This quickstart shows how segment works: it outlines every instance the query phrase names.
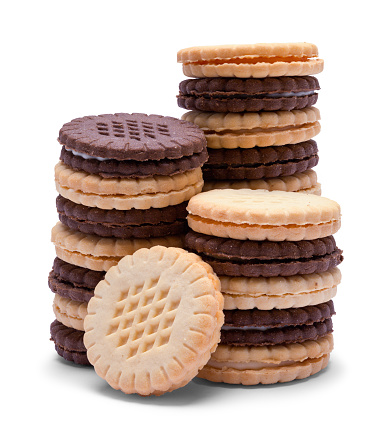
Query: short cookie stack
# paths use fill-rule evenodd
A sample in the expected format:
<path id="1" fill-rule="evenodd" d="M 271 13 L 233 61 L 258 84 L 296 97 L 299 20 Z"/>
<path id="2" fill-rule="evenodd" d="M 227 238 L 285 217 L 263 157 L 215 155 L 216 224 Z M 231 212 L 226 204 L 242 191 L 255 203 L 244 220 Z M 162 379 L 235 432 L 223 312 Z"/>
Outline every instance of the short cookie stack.
<path id="1" fill-rule="evenodd" d="M 73 120 L 62 127 L 59 134 L 59 141 L 62 146 L 60 161 L 55 168 L 56 187 L 59 194 L 56 205 L 60 220 L 52 230 L 52 240 L 55 246 L 57 256 L 49 276 L 49 287 L 55 294 L 53 308 L 56 318 L 51 327 L 51 337 L 58 353 L 66 359 L 81 364 L 89 364 L 83 342 L 83 323 L 87 310 L 87 304 L 94 294 L 94 289 L 110 267 L 116 265 L 122 257 L 132 254 L 139 249 L 160 245 L 170 247 L 182 247 L 183 237 L 187 229 L 186 214 L 187 201 L 202 190 L 203 183 L 201 167 L 207 159 L 206 142 L 203 132 L 193 124 L 173 118 L 156 115 L 118 113 L 84 117 Z"/>
<path id="2" fill-rule="evenodd" d="M 307 377 L 326 367 L 333 344 L 331 317 L 334 313 L 333 301 L 341 276 L 337 266 L 342 260 L 342 251 L 337 248 L 333 235 L 340 229 L 340 207 L 336 202 L 316 195 L 290 192 L 242 189 L 223 189 L 204 192 L 193 197 L 188 204 L 188 221 L 191 231 L 186 235 L 185 245 L 188 250 L 196 253 L 211 266 L 219 277 L 224 298 L 224 323 L 221 333 L 221 341 L 208 363 L 197 376 L 213 381 L 247 385 L 284 382 Z"/>
<path id="3" fill-rule="evenodd" d="M 180 50 L 177 55 L 177 61 L 183 63 L 183 71 L 186 76 L 197 78 L 184 80 L 179 85 L 178 106 L 190 110 L 181 118 L 194 123 L 203 130 L 207 139 L 209 159 L 203 168 L 205 182 L 204 191 L 219 188 L 246 188 L 306 192 L 320 195 L 320 186 L 317 182 L 317 174 L 311 169 L 318 164 L 317 143 L 311 139 L 320 132 L 319 111 L 313 106 L 317 100 L 318 80 L 312 75 L 323 71 L 323 60 L 317 58 L 318 52 L 316 45 L 305 43 L 234 45 L 194 47 Z"/>

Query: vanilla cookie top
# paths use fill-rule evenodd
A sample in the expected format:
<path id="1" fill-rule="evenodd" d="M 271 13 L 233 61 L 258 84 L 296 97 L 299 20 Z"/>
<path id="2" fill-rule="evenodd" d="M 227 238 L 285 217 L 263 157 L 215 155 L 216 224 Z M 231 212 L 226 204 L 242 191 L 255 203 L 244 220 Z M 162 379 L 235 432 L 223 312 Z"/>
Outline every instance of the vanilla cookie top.
<path id="1" fill-rule="evenodd" d="M 300 76 L 319 73 L 323 70 L 323 60 L 317 58 L 318 50 L 315 44 L 300 42 L 298 43 L 265 43 L 230 45 L 204 46 L 192 47 L 180 50 L 177 54 L 177 61 L 183 64 L 183 71 L 185 75 L 192 77 L 258 77 L 295 75 Z"/>
<path id="2" fill-rule="evenodd" d="M 198 194 L 191 199 L 187 208 L 190 215 L 199 217 L 217 222 L 224 222 L 237 224 L 268 225 L 274 226 L 295 224 L 296 225 L 318 224 L 335 221 L 339 221 L 341 214 L 339 204 L 327 198 L 311 194 L 306 194 L 294 192 L 241 189 L 218 189 Z"/>
<path id="3" fill-rule="evenodd" d="M 85 334 L 84 339 L 89 361 L 94 365 L 96 372 L 114 388 L 119 389 L 126 393 L 138 393 L 142 395 L 159 394 L 181 387 L 191 380 L 206 363 L 215 349 L 220 338 L 220 329 L 223 322 L 223 300 L 220 290 L 220 283 L 210 266 L 203 262 L 200 257 L 181 249 L 156 246 L 150 249 L 140 249 L 132 255 L 124 258 L 107 272 L 105 279 L 97 285 L 94 296 L 88 304 L 88 313 L 84 321 Z"/>
<path id="4" fill-rule="evenodd" d="M 238 57 L 242 58 L 262 56 L 267 58 L 276 57 L 314 57 L 318 56 L 318 50 L 316 44 L 302 42 L 296 43 L 262 43 L 248 44 L 226 45 L 196 46 L 179 50 L 177 54 L 177 62 L 188 62 L 207 61 L 217 59 L 225 60 Z"/>

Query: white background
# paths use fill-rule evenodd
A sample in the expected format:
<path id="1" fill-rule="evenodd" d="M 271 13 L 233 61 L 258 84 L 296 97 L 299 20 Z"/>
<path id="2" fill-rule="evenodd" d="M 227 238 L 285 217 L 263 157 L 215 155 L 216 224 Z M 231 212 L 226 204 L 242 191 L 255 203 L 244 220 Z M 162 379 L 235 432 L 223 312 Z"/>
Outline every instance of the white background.
<path id="1" fill-rule="evenodd" d="M 10 437 L 22 437 L 30 433 L 59 437 L 186 437 L 284 438 L 309 437 L 386 437 L 389 411 L 390 324 L 390 152 L 390 36 L 386 2 L 340 1 L 148 1 L 13 1 L 2 7 L 1 20 L 1 216 L 1 310 L 2 343 L 1 350 L 2 401 L 5 405 L 3 427 L 11 427 Z M 60 150 L 56 138 L 62 124 L 80 116 L 114 112 L 146 112 L 180 117 L 183 111 L 175 105 L 179 82 L 185 78 L 175 56 L 179 49 L 195 45 L 304 41 L 316 43 L 326 68 L 318 77 L 321 87 L 318 104 L 322 117 L 322 132 L 317 138 L 321 161 L 316 169 L 325 195 L 341 203 L 343 224 L 335 239 L 344 252 L 343 277 L 335 302 L 337 314 L 334 320 L 335 347 L 328 369 L 312 378 L 282 385 L 247 387 L 213 384 L 199 379 L 168 395 L 146 398 L 114 391 L 89 368 L 76 367 L 61 360 L 49 339 L 49 325 L 54 318 L 51 307 L 53 296 L 47 286 L 47 276 L 55 256 L 49 232 L 57 220 L 53 172 Z"/>

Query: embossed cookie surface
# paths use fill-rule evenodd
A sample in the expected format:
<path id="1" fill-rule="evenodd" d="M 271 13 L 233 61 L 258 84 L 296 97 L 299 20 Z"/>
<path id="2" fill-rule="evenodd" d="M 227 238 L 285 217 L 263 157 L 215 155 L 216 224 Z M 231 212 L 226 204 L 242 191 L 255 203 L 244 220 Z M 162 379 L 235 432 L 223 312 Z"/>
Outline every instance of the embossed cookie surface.
<path id="1" fill-rule="evenodd" d="M 141 249 L 132 255 L 122 259 L 119 264 L 108 271 L 103 281 L 99 283 L 95 290 L 95 295 L 88 304 L 88 313 L 84 323 L 85 334 L 84 339 L 89 360 L 94 366 L 97 373 L 113 387 L 127 393 L 138 393 L 143 395 L 160 394 L 182 386 L 192 379 L 206 363 L 217 345 L 223 320 L 222 308 L 223 304 L 219 281 L 209 266 L 198 257 L 181 249 L 157 246 L 151 249 Z"/>
<path id="2" fill-rule="evenodd" d="M 177 159 L 203 151 L 205 147 L 205 140 L 203 134 L 196 126 L 174 118 L 155 115 L 149 115 L 138 113 L 118 113 L 95 116 L 88 116 L 75 119 L 68 123 L 64 124 L 59 133 L 59 142 L 69 149 L 81 154 L 107 159 L 144 161 L 148 160 Z"/>

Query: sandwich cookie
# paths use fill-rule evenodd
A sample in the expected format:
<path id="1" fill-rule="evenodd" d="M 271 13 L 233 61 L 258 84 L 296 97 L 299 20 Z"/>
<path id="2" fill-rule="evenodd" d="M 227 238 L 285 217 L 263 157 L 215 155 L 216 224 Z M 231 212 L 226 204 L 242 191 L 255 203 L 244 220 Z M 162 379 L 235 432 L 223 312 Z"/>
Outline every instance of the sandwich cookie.
<path id="1" fill-rule="evenodd" d="M 213 149 L 224 149 L 247 148 L 274 146 L 300 143 L 309 140 L 320 132 L 320 111 L 315 107 L 308 107 L 301 110 L 268 112 L 228 113 L 218 113 L 194 111 L 189 111 L 183 115 L 182 119 L 197 125 L 204 131 L 208 148 Z"/>
<path id="2" fill-rule="evenodd" d="M 318 49 L 313 43 L 266 43 L 231 45 L 205 46 L 192 47 L 180 50 L 177 54 L 177 61 L 182 64 L 183 72 L 186 76 L 198 78 L 211 77 L 265 78 L 263 77 L 298 76 L 312 75 L 319 73 L 323 70 L 323 60 L 318 58 Z"/>
<path id="3" fill-rule="evenodd" d="M 271 346 L 235 346 L 220 344 L 206 366 L 199 372 L 198 377 L 206 379 L 210 381 L 234 384 L 252 385 L 261 384 L 272 384 L 280 382 L 287 382 L 297 379 L 304 379 L 319 372 L 327 366 L 333 346 L 333 334 L 328 334 L 319 339 Z"/>
<path id="4" fill-rule="evenodd" d="M 335 201 L 314 195 L 291 192 L 242 189 L 221 189 L 201 193 L 191 199 L 188 205 L 188 224 L 193 231 L 204 234 L 225 238 L 244 240 L 294 241 L 318 239 L 336 233 L 340 227 L 340 206 Z"/>
<path id="5" fill-rule="evenodd" d="M 317 175 L 315 171 L 311 169 L 293 175 L 287 176 L 247 180 L 207 180 L 203 187 L 203 191 L 205 192 L 216 189 L 259 189 L 271 191 L 278 190 L 278 191 L 297 192 L 321 195 L 321 185 L 317 180 Z"/>
<path id="6" fill-rule="evenodd" d="M 140 249 L 132 255 L 124 257 L 117 266 L 111 268 L 96 288 L 94 297 L 88 303 L 87 315 L 84 320 L 85 333 L 84 338 L 88 359 L 93 365 L 97 374 L 108 382 L 114 389 L 119 389 L 125 393 L 137 393 L 141 395 L 159 395 L 183 386 L 189 382 L 208 361 L 220 338 L 220 331 L 223 321 L 223 300 L 220 290 L 220 283 L 212 269 L 197 256 L 181 249 L 156 246 L 150 249 Z"/>
<path id="7" fill-rule="evenodd" d="M 275 78 L 215 78 L 189 79 L 182 81 L 179 85 L 179 94 L 177 98 L 178 106 L 188 110 L 196 110 L 208 112 L 248 112 L 271 111 L 301 109 L 316 104 L 318 96 L 317 92 L 320 88 L 317 78 L 310 76 L 287 77 Z"/>
<path id="8" fill-rule="evenodd" d="M 66 226 L 59 221 L 52 229 L 52 242 L 54 243 L 57 257 L 63 261 L 74 265 L 96 271 L 106 271 L 113 266 L 118 264 L 119 260 L 126 255 L 130 255 L 139 249 L 144 248 L 150 248 L 157 245 L 162 245 L 176 247 L 182 247 L 183 236 L 175 235 L 164 237 L 157 237 L 146 239 L 127 239 L 105 238 L 95 235 L 90 235 L 75 231 Z"/>
<path id="9" fill-rule="evenodd" d="M 311 240 L 274 242 L 270 241 L 255 241 L 220 238 L 190 231 L 185 235 L 185 247 L 201 256 L 203 260 L 210 264 L 217 275 L 222 276 L 268 277 L 300 275 L 325 272 L 339 265 L 342 261 L 342 251 L 337 247 L 333 236 Z"/>

